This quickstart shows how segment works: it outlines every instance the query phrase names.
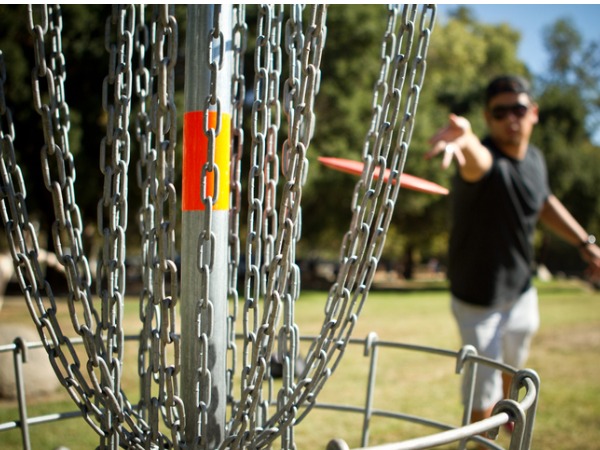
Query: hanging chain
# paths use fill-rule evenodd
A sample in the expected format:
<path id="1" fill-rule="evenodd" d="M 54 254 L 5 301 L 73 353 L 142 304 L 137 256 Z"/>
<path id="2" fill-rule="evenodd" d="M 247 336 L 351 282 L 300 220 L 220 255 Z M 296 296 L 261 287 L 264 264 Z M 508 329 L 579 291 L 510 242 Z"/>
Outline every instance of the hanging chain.
<path id="1" fill-rule="evenodd" d="M 237 321 L 239 296 L 238 291 L 238 275 L 240 264 L 240 217 L 242 205 L 242 183 L 241 176 L 244 139 L 243 120 L 243 111 L 245 96 L 244 56 L 246 51 L 248 28 L 246 21 L 246 14 L 245 5 L 240 4 L 233 8 L 233 23 L 232 36 L 233 52 L 232 75 L 232 99 L 231 140 L 232 138 L 230 165 L 230 198 L 229 221 L 228 254 L 228 297 L 229 311 L 227 319 L 227 351 L 229 355 L 226 372 L 226 388 L 228 401 L 231 405 L 231 417 L 234 417 L 239 407 L 239 403 L 234 400 L 234 378 L 237 371 L 237 350 L 235 325 Z"/>
<path id="2" fill-rule="evenodd" d="M 85 375 L 81 370 L 81 363 L 70 339 L 63 334 L 56 317 L 57 306 L 49 285 L 45 280 L 38 259 L 39 249 L 34 228 L 28 219 L 25 202 L 26 194 L 20 171 L 16 163 L 13 144 L 14 132 L 2 133 L 2 182 L 9 204 L 2 215 L 19 283 L 32 317 L 55 373 L 83 414 L 84 418 L 100 436 L 100 448 L 118 447 L 119 435 L 126 437 L 132 433 L 122 430 L 121 423 L 129 417 L 123 414 L 124 410 L 131 411 L 130 405 L 125 405 L 120 389 L 122 346 L 122 329 L 120 325 L 120 312 L 118 308 L 109 314 L 103 308 L 102 317 L 98 315 L 91 302 L 89 265 L 82 251 L 82 224 L 74 193 L 75 170 L 72 156 L 68 148 L 69 112 L 64 93 L 64 82 L 66 75 L 61 38 L 62 22 L 60 9 L 57 5 L 28 7 L 29 30 L 34 40 L 35 67 L 32 72 L 34 106 L 41 118 L 44 135 L 44 145 L 41 152 L 44 184 L 52 196 L 55 213 L 55 221 L 52 226 L 52 235 L 58 259 L 65 269 L 69 290 L 67 301 L 74 331 L 82 338 L 88 359 Z M 108 327 L 100 328 L 101 320 L 110 315 L 116 319 Z M 48 59 L 45 36 L 50 33 L 50 50 Z M 3 117 L 10 117 L 3 100 Z M 132 425 L 134 434 L 142 434 L 141 430 Z M 106 337 L 101 336 L 106 329 Z"/>
<path id="3" fill-rule="evenodd" d="M 93 370 L 99 366 L 96 349 L 103 346 L 93 334 L 100 320 L 91 302 L 89 267 L 82 250 L 81 239 L 81 220 L 74 193 L 73 185 L 75 178 L 73 160 L 67 146 L 68 120 L 68 110 L 62 89 L 64 78 L 64 59 L 61 55 L 60 33 L 61 29 L 60 10 L 57 6 L 29 7 L 29 29 L 34 39 L 35 66 L 32 72 L 34 108 L 41 118 L 44 135 L 44 145 L 41 150 L 43 179 L 46 189 L 51 193 L 55 211 L 55 220 L 52 226 L 52 234 L 55 250 L 60 263 L 64 265 L 69 286 L 68 302 L 74 331 L 83 338 L 89 362 L 86 368 L 87 374 L 92 381 L 92 386 L 86 381 L 81 369 L 81 364 L 68 337 L 64 336 L 56 320 L 56 304 L 49 286 L 41 275 L 37 259 L 39 249 L 33 228 L 26 217 L 25 192 L 20 199 L 19 209 L 15 209 L 11 221 L 4 223 L 12 225 L 12 230 L 7 230 L 19 281 L 31 314 L 55 371 L 70 395 L 81 410 L 85 411 L 84 418 L 100 435 L 104 434 L 100 425 L 104 420 L 104 415 L 95 404 L 94 399 L 98 392 L 94 388 L 101 385 Z M 52 37 L 50 64 L 47 59 L 45 37 L 50 28 Z M 15 225 L 25 232 L 24 240 L 11 240 L 12 232 L 17 232 Z M 44 296 L 51 305 L 46 310 Z M 82 313 L 83 320 L 82 324 L 78 313 Z M 34 248 L 30 251 L 26 250 L 28 245 Z"/>
<path id="4" fill-rule="evenodd" d="M 64 79 L 64 58 L 61 53 L 50 60 L 60 80 L 56 83 L 50 83 L 52 71 L 45 62 L 43 37 L 47 28 L 51 29 L 53 54 L 60 52 L 60 31 L 62 24 L 57 18 L 60 9 L 41 7 L 41 25 L 34 25 L 33 12 L 30 8 L 30 28 L 36 40 L 36 66 L 34 70 L 34 105 L 41 116 L 46 144 L 41 152 L 46 186 L 51 191 L 57 219 L 53 226 L 53 238 L 59 259 L 65 266 L 69 287 L 69 304 L 74 330 L 82 337 L 89 360 L 86 366 L 90 386 L 78 371 L 80 364 L 70 343 L 63 335 L 57 323 L 54 331 L 67 346 L 75 362 L 70 365 L 63 354 L 61 360 L 66 374 L 64 383 L 72 397 L 84 413 L 84 418 L 100 436 L 100 448 L 118 448 L 120 440 L 127 442 L 141 441 L 145 431 L 132 421 L 134 412 L 122 393 L 120 382 L 124 339 L 122 326 L 123 298 L 125 284 L 125 246 L 124 237 L 127 224 L 127 205 L 126 192 L 129 149 L 128 121 L 132 79 L 130 66 L 132 47 L 133 10 L 115 8 L 106 25 L 105 42 L 110 55 L 109 74 L 103 85 L 103 106 L 108 115 L 107 135 L 101 145 L 101 169 L 105 176 L 103 196 L 98 205 L 98 224 L 105 237 L 102 262 L 98 270 L 98 289 L 101 300 L 101 314 L 97 313 L 90 301 L 89 286 L 91 282 L 88 263 L 82 251 L 81 236 L 81 220 L 75 200 L 73 185 L 75 178 L 74 168 L 67 144 L 60 149 L 52 135 L 64 136 L 59 142 L 67 142 L 68 117 L 62 118 L 68 111 L 62 86 Z M 48 93 L 41 93 L 37 88 L 44 72 L 48 87 Z M 58 162 L 56 170 L 48 168 L 46 153 Z M 109 102 L 108 86 L 113 86 L 114 105 Z M 85 323 L 80 325 L 76 309 L 82 309 Z M 47 349 L 51 357 L 62 356 L 55 349 Z M 47 118 L 49 110 L 56 119 L 49 123 Z M 51 173 L 59 174 L 56 182 L 51 179 Z M 49 99 L 47 104 L 41 103 L 44 98 Z"/>
<path id="5" fill-rule="evenodd" d="M 204 103 L 202 131 L 207 140 L 207 157 L 201 172 L 201 180 L 200 195 L 204 208 L 201 221 L 203 228 L 198 235 L 197 267 L 200 284 L 203 289 L 199 296 L 197 316 L 197 329 L 195 334 L 198 338 L 199 348 L 197 372 L 198 380 L 198 401 L 196 405 L 198 412 L 199 448 L 208 448 L 209 412 L 212 400 L 212 375 L 209 365 L 209 341 L 213 337 L 214 317 L 214 300 L 210 296 L 211 289 L 210 280 L 214 265 L 216 240 L 212 223 L 213 207 L 221 194 L 219 190 L 219 181 L 221 174 L 216 163 L 217 140 L 222 128 L 222 107 L 218 92 L 219 71 L 223 68 L 225 52 L 225 38 L 220 26 L 222 5 L 214 5 L 213 10 L 212 27 L 207 34 L 207 40 L 209 47 L 207 54 L 206 67 L 209 73 L 209 84 L 210 88 Z M 214 189 L 211 194 L 208 184 L 209 175 L 212 175 Z M 210 124 L 211 111 L 217 119 L 214 125 Z M 213 48 L 218 48 L 219 52 L 212 52 Z"/>
<path id="6" fill-rule="evenodd" d="M 170 14 L 168 5 L 155 6 L 151 32 L 145 23 L 145 7 L 141 4 L 136 33 L 135 45 L 138 58 L 138 66 L 136 70 L 136 91 L 139 108 L 136 121 L 136 136 L 140 146 L 140 159 L 138 163 L 138 184 L 142 192 L 142 204 L 139 214 L 139 221 L 142 240 L 142 264 L 144 287 L 140 297 L 140 316 L 143 326 L 141 331 L 138 364 L 141 392 L 139 407 L 142 417 L 150 422 L 152 441 L 159 446 L 163 445 L 165 437 L 160 434 L 159 415 L 163 414 L 163 421 L 170 430 L 173 444 L 178 449 L 185 418 L 177 380 L 180 370 L 179 350 L 180 340 L 176 330 L 176 308 L 178 301 L 178 276 L 175 261 L 176 195 L 174 166 L 177 127 L 174 94 L 174 69 L 177 59 L 178 37 L 178 26 L 174 16 Z M 150 46 L 151 52 L 150 65 L 151 70 L 147 69 L 146 51 Z M 150 101 L 150 113 L 146 111 Z"/>
<path id="7" fill-rule="evenodd" d="M 313 103 L 318 89 L 319 65 L 325 37 L 324 23 L 326 6 L 314 6 L 306 40 L 302 28 L 302 7 L 293 7 L 292 18 L 286 25 L 286 50 L 290 56 L 290 77 L 284 87 L 284 111 L 288 119 L 288 136 L 283 148 L 281 169 L 286 178 L 278 215 L 275 206 L 275 186 L 278 180 L 279 161 L 275 152 L 269 149 L 270 141 L 274 144 L 279 122 L 272 114 L 280 115 L 279 92 L 277 84 L 281 70 L 279 49 L 282 15 L 274 12 L 270 7 L 262 5 L 259 12 L 255 61 L 255 100 L 252 111 L 252 148 L 250 165 L 248 229 L 246 248 L 247 267 L 245 289 L 246 298 L 243 322 L 244 345 L 241 404 L 247 408 L 238 412 L 230 431 L 230 438 L 221 446 L 265 448 L 278 436 L 282 436 L 282 448 L 294 448 L 292 428 L 295 407 L 289 408 L 288 395 L 294 388 L 294 373 L 299 337 L 293 316 L 293 305 L 299 294 L 299 270 L 295 264 L 295 242 L 299 239 L 300 201 L 307 168 L 306 149 L 312 136 Z M 278 411 L 273 418 L 266 420 L 271 395 L 265 402 L 262 398 L 262 384 L 267 377 L 270 357 L 277 343 L 277 357 L 281 359 L 284 369 L 284 386 L 279 390 L 278 403 L 286 404 L 286 411 Z M 284 323 L 279 332 L 277 330 L 283 309 Z M 263 312 L 259 313 L 259 301 L 264 297 Z"/>
<path id="8" fill-rule="evenodd" d="M 402 8 L 391 5 L 388 16 L 388 25 L 382 44 L 382 68 L 379 79 L 374 87 L 373 126 L 367 134 L 363 156 L 365 168 L 355 191 L 352 204 L 353 216 L 350 229 L 346 236 L 341 250 L 339 275 L 329 294 L 325 310 L 326 315 L 323 327 L 317 340 L 312 345 L 307 358 L 307 367 L 317 367 L 311 379 L 314 385 L 307 390 L 318 392 L 340 361 L 368 294 L 383 248 L 400 186 L 399 180 L 408 151 L 419 95 L 424 78 L 426 57 L 429 41 L 435 18 L 436 6 L 424 5 L 421 16 L 421 22 L 416 45 L 413 39 L 417 6 L 406 5 Z M 391 173 L 387 181 L 374 177 L 375 166 L 382 170 L 390 167 Z M 311 410 L 312 400 L 310 396 L 311 402 L 296 423 Z M 325 362 L 332 366 L 326 368 Z M 394 132 L 397 136 L 394 142 Z"/>
<path id="9" fill-rule="evenodd" d="M 164 410 L 164 422 L 170 431 L 173 444 L 178 448 L 178 443 L 183 441 L 181 434 L 185 424 L 184 411 L 177 380 L 180 372 L 180 337 L 177 331 L 176 310 L 179 292 L 177 267 L 175 261 L 176 256 L 175 235 L 178 214 L 175 181 L 175 151 L 177 140 L 177 112 L 175 102 L 175 65 L 177 61 L 178 41 L 178 25 L 168 5 L 160 5 L 158 11 L 153 56 L 157 73 L 157 98 L 153 100 L 153 109 L 152 116 L 156 123 L 153 127 L 156 138 L 156 146 L 158 157 L 157 184 L 157 197 L 155 205 L 155 219 L 158 249 L 157 275 L 154 279 L 154 301 L 160 308 L 161 315 L 158 328 L 155 332 L 160 330 L 160 345 L 154 348 L 154 354 L 160 355 L 160 374 L 158 382 L 159 403 Z M 157 427 L 154 432 L 160 432 Z"/>
<path id="10" fill-rule="evenodd" d="M 133 78 L 131 64 L 133 52 L 133 36 L 135 29 L 135 10 L 133 6 L 126 7 L 114 5 L 111 16 L 106 20 L 105 35 L 105 48 L 109 55 L 109 71 L 103 82 L 102 95 L 102 105 L 107 117 L 106 135 L 102 140 L 100 146 L 100 169 L 104 177 L 103 197 L 98 202 L 97 213 L 98 229 L 103 237 L 103 250 L 97 269 L 97 291 L 101 301 L 102 310 L 100 326 L 96 334 L 105 334 L 106 357 L 110 359 L 110 374 L 112 381 L 110 388 L 116 395 L 119 411 L 123 411 L 123 399 L 120 393 L 120 377 L 122 361 L 123 343 L 122 321 L 125 289 L 125 256 L 126 244 L 125 235 L 128 224 L 128 206 L 127 193 L 130 150 L 129 120 L 131 107 Z M 102 429 L 110 430 L 109 435 L 111 448 L 116 448 L 118 441 L 112 422 L 113 418 L 108 415 Z"/>
<path id="11" fill-rule="evenodd" d="M 58 377 L 82 412 L 84 418 L 101 438 L 99 448 L 117 449 L 123 444 L 132 449 L 164 448 L 168 440 L 160 434 L 158 424 L 154 423 L 151 432 L 142 418 L 137 416 L 120 389 L 124 338 L 122 320 L 125 283 L 125 232 L 127 225 L 127 176 L 130 140 L 128 130 L 133 76 L 131 66 L 135 12 L 132 6 L 114 7 L 112 16 L 106 21 L 105 44 L 110 55 L 109 74 L 103 83 L 103 106 L 107 116 L 107 133 L 101 144 L 100 167 L 105 176 L 103 196 L 98 205 L 98 224 L 104 235 L 103 255 L 98 271 L 98 289 L 101 300 L 101 313 L 97 313 L 91 301 L 89 266 L 82 250 L 82 225 L 74 194 L 75 167 L 68 145 L 69 111 L 64 94 L 65 62 L 61 44 L 62 21 L 59 6 L 41 5 L 29 8 L 29 29 L 34 39 L 35 65 L 32 74 L 34 105 L 42 120 L 45 141 L 42 151 L 42 169 L 45 185 L 52 195 L 56 219 L 51 229 L 58 258 L 64 267 L 69 287 L 68 304 L 74 331 L 82 338 L 88 361 L 83 372 L 81 363 L 70 339 L 64 335 L 56 318 L 56 303 L 38 262 L 38 247 L 35 231 L 27 216 L 25 187 L 14 153 L 14 128 L 11 115 L 5 103 L 4 84 L 6 77 L 3 60 L 0 65 L 2 85 L 0 100 L 2 157 L 0 168 L 2 179 L 2 215 L 19 282 L 32 317 Z M 173 97 L 161 93 L 156 99 L 160 104 L 158 141 L 162 144 L 159 159 L 162 170 L 157 176 L 158 218 L 154 221 L 160 224 L 158 270 L 169 283 L 156 282 L 164 304 L 176 304 L 176 297 L 166 297 L 165 290 L 177 295 L 174 255 L 174 233 L 176 212 L 173 169 L 176 126 Z M 169 364 L 165 349 L 158 346 L 152 356 L 153 365 L 160 368 L 161 410 L 175 442 L 179 441 L 178 430 L 180 417 L 177 399 L 178 347 L 175 346 L 174 364 Z M 173 70 L 177 51 L 176 22 L 163 12 L 162 23 L 170 36 L 165 54 L 158 52 L 160 61 L 168 60 L 168 70 L 163 70 L 159 79 L 164 92 L 174 92 Z M 161 311 L 160 320 L 168 326 L 159 327 L 161 344 L 176 341 L 174 314 L 171 308 Z M 46 33 L 50 36 L 50 52 L 47 51 Z M 159 207 L 167 201 L 168 208 Z M 165 32 L 159 37 L 163 43 Z"/>
<path id="12" fill-rule="evenodd" d="M 259 113 L 264 120 L 259 135 L 261 140 L 264 139 L 264 152 L 259 159 L 264 164 L 259 168 L 263 174 L 264 190 L 261 194 L 263 198 L 263 212 L 261 222 L 262 260 L 260 266 L 260 296 L 265 299 L 263 317 L 273 317 L 272 326 L 275 330 L 280 314 L 280 302 L 273 303 L 269 298 L 264 297 L 267 289 L 269 266 L 275 255 L 275 243 L 278 229 L 277 200 L 277 191 L 280 169 L 278 153 L 278 138 L 281 119 L 280 80 L 282 69 L 282 56 L 281 43 L 283 19 L 283 5 L 278 8 L 273 5 L 271 14 L 270 29 L 267 34 L 268 44 L 262 49 L 265 53 L 259 53 L 256 57 L 264 60 L 263 66 L 266 70 L 264 82 L 265 94 L 265 102 Z M 273 403 L 275 396 L 273 378 L 268 370 L 264 375 L 268 385 L 266 398 L 259 400 L 259 408 L 256 413 L 257 425 L 262 428 L 264 421 L 263 417 L 267 417 L 269 405 Z M 260 342 L 260 345 L 265 345 L 264 355 L 268 356 L 276 354 L 273 350 L 275 342 Z M 276 355 L 271 361 L 281 361 L 281 357 Z"/>
<path id="13" fill-rule="evenodd" d="M 318 92 L 320 81 L 320 64 L 326 37 L 325 25 L 327 8 L 323 5 L 313 5 L 305 34 L 302 33 L 302 10 L 295 7 L 286 26 L 286 45 L 290 66 L 290 74 L 284 88 L 284 109 L 288 122 L 288 134 L 282 150 L 282 170 L 285 180 L 279 211 L 279 222 L 281 226 L 277 236 L 274 258 L 269 271 L 269 283 L 266 294 L 267 298 L 279 299 L 283 304 L 283 324 L 277 336 L 280 355 L 283 359 L 283 383 L 278 395 L 276 411 L 268 421 L 257 439 L 258 446 L 267 446 L 278 434 L 282 434 L 282 447 L 293 449 L 293 426 L 298 421 L 296 405 L 302 404 L 306 398 L 300 393 L 313 383 L 307 383 L 307 378 L 296 380 L 297 375 L 305 377 L 307 372 L 295 374 L 300 334 L 294 318 L 294 307 L 300 293 L 300 272 L 296 263 L 295 249 L 301 233 L 301 199 L 308 168 L 307 151 L 314 132 L 314 100 Z M 277 427 L 277 433 L 272 432 Z"/>
<path id="14" fill-rule="evenodd" d="M 11 111 L 6 104 L 5 86 L 6 78 L 6 68 L 3 53 L 0 49 L 0 175 L 1 179 L 0 200 L 0 212 L 9 243 L 9 247 L 15 265 L 28 254 L 24 239 L 23 232 L 29 225 L 25 204 L 26 194 L 25 185 L 20 168 L 17 164 L 14 143 L 16 135 Z M 17 279 L 25 281 L 21 271 Z M 26 286 L 20 283 L 22 288 Z"/>
<path id="15" fill-rule="evenodd" d="M 68 303 L 74 330 L 82 338 L 88 359 L 84 373 L 72 344 L 57 324 L 55 300 L 38 264 L 39 246 L 25 206 L 26 191 L 14 151 L 14 127 L 4 96 L 5 66 L 0 51 L 0 213 L 6 230 L 19 284 L 55 371 L 87 421 L 100 436 L 100 448 L 184 448 L 185 417 L 179 391 L 179 340 L 175 319 L 178 291 L 175 255 L 176 193 L 174 186 L 174 164 L 177 126 L 174 98 L 174 70 L 177 54 L 177 24 L 166 5 L 157 7 L 151 32 L 147 27 L 143 5 L 136 22 L 134 5 L 115 7 L 106 24 L 105 43 L 110 55 L 109 74 L 103 83 L 103 106 L 107 116 L 107 131 L 101 145 L 100 165 L 105 181 L 98 209 L 98 226 L 105 239 L 98 275 L 99 313 L 94 309 L 90 293 L 91 277 L 81 243 L 81 220 L 74 194 L 75 167 L 68 146 L 69 112 L 64 93 L 65 67 L 60 38 L 62 25 L 59 7 L 42 5 L 29 9 L 29 27 L 35 43 L 34 106 L 41 117 L 44 133 L 42 160 L 44 182 L 53 199 L 55 214 L 52 236 L 69 285 Z M 315 4 L 305 34 L 302 23 L 303 7 L 294 6 L 285 27 L 285 48 L 289 58 L 289 76 L 283 85 L 283 106 L 279 100 L 283 12 L 269 6 L 260 6 L 255 71 L 255 100 L 252 110 L 248 225 L 240 401 L 233 399 L 233 379 L 236 372 L 235 324 L 237 313 L 237 272 L 240 262 L 239 216 L 241 208 L 242 127 L 244 92 L 243 60 L 247 30 L 243 5 L 235 10 L 233 34 L 232 138 L 228 295 L 233 304 L 227 319 L 228 343 L 227 394 L 233 413 L 222 448 L 268 448 L 279 435 L 282 449 L 295 449 L 293 429 L 313 408 L 317 395 L 339 363 L 370 288 L 400 188 L 399 179 L 407 154 L 426 65 L 426 55 L 436 7 L 424 4 L 418 37 L 414 39 L 417 6 L 390 7 L 381 53 L 381 72 L 373 92 L 373 118 L 363 146 L 364 173 L 352 197 L 353 218 L 340 253 L 340 273 L 328 296 L 323 327 L 308 353 L 303 374 L 296 373 L 300 334 L 294 318 L 294 306 L 300 291 L 300 274 L 295 262 L 296 243 L 301 236 L 301 196 L 308 169 L 307 152 L 315 127 L 314 100 L 319 88 L 321 58 L 326 35 L 326 6 Z M 122 314 L 125 283 L 125 233 L 127 226 L 127 174 L 130 154 L 129 117 L 133 85 L 139 104 L 135 118 L 136 138 L 140 146 L 138 181 L 143 196 L 139 216 L 142 243 L 144 289 L 140 297 L 140 317 L 143 323 L 139 355 L 141 385 L 140 414 L 135 413 L 120 389 L 123 348 Z M 198 269 L 203 289 L 198 314 L 199 360 L 197 369 L 199 386 L 212 386 L 207 358 L 213 323 L 209 284 L 215 240 L 211 219 L 219 182 L 211 196 L 204 185 L 200 191 L 206 212 L 198 241 Z M 210 90 L 205 103 L 203 130 L 208 140 L 208 159 L 202 170 L 203 181 L 210 172 L 218 181 L 219 169 L 215 162 L 216 139 L 220 131 L 221 106 L 217 94 L 217 73 L 223 65 L 223 54 L 209 54 Z M 206 445 L 211 390 L 200 388 L 198 398 L 200 447 Z M 275 399 L 269 369 L 272 354 L 283 364 L 283 380 Z M 224 47 L 224 36 L 219 27 L 220 7 L 216 7 L 208 44 Z M 276 150 L 282 105 L 288 127 L 280 158 Z M 374 171 L 392 169 L 389 180 L 375 179 Z M 285 179 L 276 210 L 279 170 Z M 134 46 L 139 64 L 134 74 L 131 63 Z M 47 59 L 45 34 L 51 35 L 51 53 Z M 209 127 L 209 111 L 216 111 L 217 124 Z M 172 439 L 161 433 L 160 416 Z M 148 48 L 152 48 L 150 70 L 146 69 Z M 263 396 L 265 382 L 270 390 Z"/>
<path id="16" fill-rule="evenodd" d="M 137 58 L 137 65 L 134 76 L 137 111 L 135 118 L 135 134 L 139 149 L 139 159 L 137 163 L 137 180 L 141 193 L 141 204 L 138 214 L 138 223 L 141 240 L 141 254 L 142 288 L 139 299 L 139 314 L 142 325 L 138 350 L 138 372 L 140 379 L 140 399 L 138 405 L 139 416 L 148 422 L 152 403 L 152 342 L 152 325 L 155 319 L 154 268 L 157 252 L 157 240 L 154 219 L 154 210 L 157 194 L 156 170 L 157 172 L 157 153 L 153 145 L 149 106 L 153 85 L 151 72 L 148 68 L 149 63 L 146 54 L 147 50 L 151 50 L 150 31 L 146 21 L 145 5 L 140 5 L 134 37 L 134 47 Z"/>
<path id="17" fill-rule="evenodd" d="M 273 217 L 274 208 L 265 205 L 265 197 L 269 196 L 274 202 L 279 167 L 271 167 L 277 162 L 276 149 L 279 124 L 279 115 L 278 91 L 281 68 L 281 58 L 279 47 L 281 32 L 282 12 L 277 13 L 271 5 L 260 5 L 259 10 L 255 57 L 254 101 L 252 107 L 251 125 L 252 145 L 251 143 L 248 189 L 249 209 L 247 223 L 245 293 L 243 324 L 244 343 L 243 354 L 242 394 L 240 402 L 243 408 L 238 410 L 229 431 L 239 439 L 244 435 L 237 430 L 247 429 L 245 440 L 252 440 L 254 431 L 261 425 L 267 413 L 269 402 L 262 398 L 263 382 L 267 373 L 267 359 L 273 344 L 271 340 L 265 339 L 259 327 L 260 303 L 266 288 L 266 265 L 270 260 L 277 223 L 270 227 L 265 225 L 266 209 L 270 210 L 269 215 Z M 265 303 L 265 315 L 272 306 Z M 275 317 L 271 317 L 272 321 L 269 325 L 272 331 Z M 238 441 L 234 441 L 234 446 L 242 445 Z"/>

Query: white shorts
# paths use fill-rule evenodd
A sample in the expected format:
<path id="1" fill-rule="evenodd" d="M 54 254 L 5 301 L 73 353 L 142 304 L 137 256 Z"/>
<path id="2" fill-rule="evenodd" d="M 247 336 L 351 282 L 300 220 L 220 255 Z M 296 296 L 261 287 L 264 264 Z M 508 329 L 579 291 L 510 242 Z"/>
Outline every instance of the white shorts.
<path id="1" fill-rule="evenodd" d="M 457 321 L 461 336 L 463 345 L 472 344 L 477 350 L 479 355 L 507 364 L 517 369 L 522 369 L 528 357 L 531 341 L 539 326 L 538 294 L 533 286 L 514 301 L 495 307 L 481 307 L 466 303 L 452 296 L 452 311 Z M 473 409 L 481 411 L 486 410 L 503 398 L 501 371 L 479 363 L 476 377 Z M 463 383 L 463 401 L 466 401 L 468 393 L 467 386 Z"/>

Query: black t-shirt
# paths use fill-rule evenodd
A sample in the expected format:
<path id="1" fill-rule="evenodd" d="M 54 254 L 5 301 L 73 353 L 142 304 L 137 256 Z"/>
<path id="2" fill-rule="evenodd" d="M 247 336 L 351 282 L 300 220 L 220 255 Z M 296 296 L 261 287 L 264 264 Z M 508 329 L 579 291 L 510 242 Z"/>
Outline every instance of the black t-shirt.
<path id="1" fill-rule="evenodd" d="M 476 305 L 491 306 L 515 299 L 530 286 L 533 262 L 533 236 L 541 208 L 550 194 L 545 160 L 540 150 L 530 145 L 524 160 L 514 160 L 500 152 L 488 138 L 481 142 L 493 153 L 493 165 L 481 180 L 473 183 L 464 181 L 460 176 L 456 175 L 452 192 L 452 226 L 449 247 L 449 277 L 452 294 L 463 301 Z"/>

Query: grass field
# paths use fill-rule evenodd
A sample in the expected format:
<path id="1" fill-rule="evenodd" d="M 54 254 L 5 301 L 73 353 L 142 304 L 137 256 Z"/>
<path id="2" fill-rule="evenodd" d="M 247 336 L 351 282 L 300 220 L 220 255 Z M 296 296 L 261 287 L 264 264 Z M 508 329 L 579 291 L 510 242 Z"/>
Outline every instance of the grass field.
<path id="1" fill-rule="evenodd" d="M 534 434 L 533 449 L 556 450 L 600 450 L 600 293 L 592 291 L 578 281 L 539 283 L 542 324 L 534 342 L 528 366 L 539 373 L 541 380 L 541 394 Z M 462 410 L 459 404 L 459 377 L 454 374 L 454 359 L 381 348 L 379 358 L 377 383 L 374 407 L 407 413 L 454 425 L 460 424 Z M 456 329 L 448 308 L 448 292 L 442 288 L 432 289 L 422 288 L 413 290 L 372 291 L 352 336 L 361 339 L 373 331 L 383 340 L 437 347 L 454 351 L 460 346 Z M 324 449 L 331 438 L 342 438 L 352 447 L 359 447 L 362 417 L 356 414 L 314 410 L 295 429 L 295 441 L 299 450 Z M 342 362 L 319 396 L 319 401 L 364 406 L 368 360 L 363 355 L 363 347 L 355 346 L 347 349 Z M 98 446 L 98 439 L 81 418 L 76 418 L 54 424 L 32 426 L 32 448 L 36 450 L 52 450 L 60 445 L 76 450 L 88 450 Z M 370 430 L 370 444 L 374 445 L 429 434 L 434 431 L 414 424 L 383 419 L 373 419 Z M 296 306 L 296 320 L 302 335 L 315 334 L 320 330 L 326 293 L 305 291 Z M 60 392 L 48 398 L 28 400 L 29 416 L 74 409 L 64 393 Z M 0 314 L 0 323 L 30 323 L 22 300 L 8 297 Z M 125 371 L 123 385 L 128 395 L 136 397 L 135 347 L 126 352 L 132 360 Z M 9 450 L 22 448 L 18 429 L 0 433 L 0 449 Z M 16 419 L 18 415 L 17 404 L 11 401 L 0 401 L 0 423 Z M 136 301 L 132 299 L 126 306 L 126 322 L 129 332 L 136 327 L 137 313 Z M 498 443 L 507 447 L 509 438 L 501 432 Z"/>

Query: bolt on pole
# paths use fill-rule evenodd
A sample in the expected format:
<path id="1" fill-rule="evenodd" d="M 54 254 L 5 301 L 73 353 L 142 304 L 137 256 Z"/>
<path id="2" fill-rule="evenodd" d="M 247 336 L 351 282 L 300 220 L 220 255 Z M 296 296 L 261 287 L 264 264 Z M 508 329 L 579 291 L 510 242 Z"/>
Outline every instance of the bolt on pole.
<path id="1" fill-rule="evenodd" d="M 185 69 L 185 110 L 184 114 L 181 261 L 181 389 L 186 418 L 185 435 L 188 448 L 205 450 L 217 448 L 225 436 L 226 412 L 227 301 L 227 254 L 229 195 L 229 177 L 231 109 L 232 5 L 214 5 L 198 4 L 188 6 Z"/>

